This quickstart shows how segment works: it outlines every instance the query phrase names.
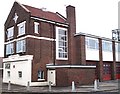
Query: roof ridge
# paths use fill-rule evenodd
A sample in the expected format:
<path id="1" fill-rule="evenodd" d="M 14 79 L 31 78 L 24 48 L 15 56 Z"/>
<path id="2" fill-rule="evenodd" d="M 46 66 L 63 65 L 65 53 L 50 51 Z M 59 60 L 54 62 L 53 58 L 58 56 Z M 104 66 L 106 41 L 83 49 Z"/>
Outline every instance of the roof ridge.
<path id="1" fill-rule="evenodd" d="M 61 15 L 55 12 L 49 11 L 45 11 L 40 8 L 39 8 L 32 6 L 24 4 L 21 4 L 17 2 L 20 6 L 26 10 L 26 11 L 31 13 L 31 16 L 39 17 L 44 18 L 49 20 L 58 21 L 56 22 L 61 22 L 65 23 L 66 21 L 66 19 Z"/>
<path id="2" fill-rule="evenodd" d="M 29 5 L 21 4 L 25 7 L 29 7 L 40 10 L 44 12 L 48 12 L 56 14 L 55 12 L 47 11 L 43 11 L 42 8 L 34 7 Z"/>

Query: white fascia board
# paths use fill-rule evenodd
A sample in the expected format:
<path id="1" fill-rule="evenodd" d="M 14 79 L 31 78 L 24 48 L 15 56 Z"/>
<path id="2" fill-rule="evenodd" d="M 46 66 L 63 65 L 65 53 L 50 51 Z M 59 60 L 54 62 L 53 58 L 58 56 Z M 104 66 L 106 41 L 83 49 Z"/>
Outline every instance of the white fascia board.
<path id="1" fill-rule="evenodd" d="M 81 32 L 77 33 L 73 35 L 76 36 L 82 35 L 88 37 L 99 39 L 105 40 L 108 41 L 115 41 L 113 40 L 112 39 L 103 37 L 90 34 Z"/>
<path id="2" fill-rule="evenodd" d="M 45 67 L 50 68 L 96 68 L 96 66 L 92 66 L 82 65 L 48 65 Z"/>
<path id="3" fill-rule="evenodd" d="M 33 19 L 41 21 L 46 22 L 53 24 L 60 25 L 61 26 L 68 27 L 68 23 L 65 24 L 63 23 L 52 21 L 45 19 L 41 18 L 31 17 Z"/>
<path id="4" fill-rule="evenodd" d="M 17 55 L 11 55 L 13 56 L 9 56 L 8 58 L 3 58 L 3 62 L 9 62 L 20 61 L 23 60 L 21 61 L 29 60 L 33 60 L 33 55 L 25 55 L 21 56 Z"/>
<path id="5" fill-rule="evenodd" d="M 28 12 L 30 12 L 25 6 L 21 4 L 17 1 L 14 2 L 16 2 L 24 9 Z"/>

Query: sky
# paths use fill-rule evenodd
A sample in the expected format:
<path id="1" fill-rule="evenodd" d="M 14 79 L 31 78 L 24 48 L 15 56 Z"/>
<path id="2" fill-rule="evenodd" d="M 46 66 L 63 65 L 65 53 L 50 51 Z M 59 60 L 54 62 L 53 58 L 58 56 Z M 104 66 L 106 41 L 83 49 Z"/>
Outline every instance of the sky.
<path id="1" fill-rule="evenodd" d="M 77 27 L 76 25 L 77 30 L 76 31 L 77 33 L 81 32 L 95 35 L 103 37 L 111 38 L 112 36 L 112 30 L 117 29 L 118 27 L 118 4 L 119 0 L 16 0 L 18 2 L 22 4 L 24 4 L 39 8 L 46 8 L 47 11 L 58 12 L 64 16 L 66 16 L 66 6 L 70 5 L 75 6 L 76 10 L 76 21 Z M 4 55 L 4 24 L 12 7 L 15 0 L 3 0 L 2 1 L 0 4 L 0 12 L 1 10 L 0 17 L 0 57 L 3 57 Z"/>

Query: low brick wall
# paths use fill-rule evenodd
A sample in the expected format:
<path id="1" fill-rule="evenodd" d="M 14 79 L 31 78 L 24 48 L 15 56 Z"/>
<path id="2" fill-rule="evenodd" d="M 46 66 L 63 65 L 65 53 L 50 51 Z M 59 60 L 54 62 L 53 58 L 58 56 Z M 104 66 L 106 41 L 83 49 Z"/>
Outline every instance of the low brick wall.
<path id="1" fill-rule="evenodd" d="M 75 83 L 75 85 L 79 85 L 92 84 L 94 82 L 95 78 L 95 68 L 58 68 L 60 69 L 56 69 L 56 82 L 57 86 L 71 86 L 72 81 L 76 82 Z"/>

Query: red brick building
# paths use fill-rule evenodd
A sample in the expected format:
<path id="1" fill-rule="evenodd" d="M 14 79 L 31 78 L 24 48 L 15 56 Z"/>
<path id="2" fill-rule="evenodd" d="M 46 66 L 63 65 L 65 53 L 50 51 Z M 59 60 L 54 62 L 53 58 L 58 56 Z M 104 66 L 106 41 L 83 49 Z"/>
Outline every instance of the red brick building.
<path id="1" fill-rule="evenodd" d="M 34 86 L 41 85 L 41 86 L 48 85 L 50 80 L 54 86 L 67 86 L 72 84 L 70 83 L 74 80 L 76 85 L 87 84 L 93 83 L 96 77 L 101 80 L 99 81 L 115 79 L 119 77 L 119 71 L 120 73 L 119 66 L 120 68 L 118 57 L 117 59 L 118 51 L 114 50 L 119 47 L 117 42 L 109 39 L 96 36 L 88 34 L 80 33 L 76 34 L 76 22 L 75 7 L 70 5 L 66 7 L 66 11 L 67 17 L 65 17 L 58 13 L 55 13 L 32 7 L 30 6 L 21 4 L 15 1 L 11 10 L 5 23 L 5 52 L 3 62 L 4 63 L 3 82 L 7 83 L 9 81 L 14 84 L 25 85 L 29 82 L 30 86 Z M 109 48 L 105 50 L 110 50 L 110 54 L 109 51 L 104 53 L 103 48 Z M 108 55 L 110 59 L 106 58 L 106 54 L 110 55 Z M 117 63 L 117 67 L 116 66 Z M 117 72 L 116 71 L 117 68 Z"/>

